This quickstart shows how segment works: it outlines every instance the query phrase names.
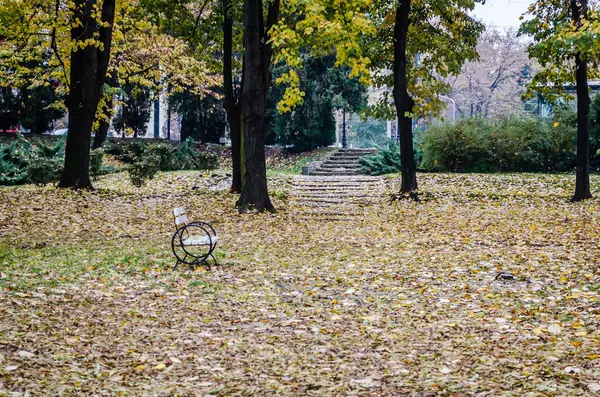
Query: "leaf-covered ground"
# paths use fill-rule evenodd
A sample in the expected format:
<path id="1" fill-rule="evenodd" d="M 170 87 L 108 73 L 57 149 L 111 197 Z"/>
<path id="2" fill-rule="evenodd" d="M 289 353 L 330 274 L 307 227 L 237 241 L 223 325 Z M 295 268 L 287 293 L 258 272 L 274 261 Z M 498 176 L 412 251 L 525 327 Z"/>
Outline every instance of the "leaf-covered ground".
<path id="1" fill-rule="evenodd" d="M 600 389 L 600 200 L 569 204 L 573 176 L 536 175 L 420 175 L 421 202 L 405 201 L 363 207 L 351 221 L 323 222 L 299 218 L 290 196 L 291 178 L 281 175 L 271 181 L 278 215 L 238 214 L 233 208 L 235 197 L 228 194 L 225 174 L 164 173 L 142 190 L 131 188 L 124 174 L 110 175 L 95 183 L 99 191 L 78 193 L 30 186 L 0 189 L 0 395 L 180 395 L 184 396 L 221 395 L 592 395 Z M 218 255 L 221 265 L 210 271 L 170 271 L 171 207 L 184 205 L 189 213 L 213 223 L 222 237 Z M 382 196 L 396 191 L 399 179 L 387 178 Z M 516 280 L 493 280 L 500 271 L 514 273 Z M 600 178 L 593 176 L 593 191 L 600 196 Z"/>

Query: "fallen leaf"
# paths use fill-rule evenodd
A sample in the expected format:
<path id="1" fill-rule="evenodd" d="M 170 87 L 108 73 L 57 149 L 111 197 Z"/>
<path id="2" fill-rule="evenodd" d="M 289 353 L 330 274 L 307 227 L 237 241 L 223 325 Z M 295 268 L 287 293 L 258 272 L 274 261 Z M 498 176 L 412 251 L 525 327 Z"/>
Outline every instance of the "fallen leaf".
<path id="1" fill-rule="evenodd" d="M 557 335 L 561 333 L 562 331 L 562 329 L 560 325 L 555 323 L 548 327 L 548 332 L 549 332 L 554 335 Z"/>
<path id="2" fill-rule="evenodd" d="M 35 357 L 35 354 L 27 351 L 26 351 L 23 350 L 18 352 L 18 355 L 23 358 L 31 358 Z"/>

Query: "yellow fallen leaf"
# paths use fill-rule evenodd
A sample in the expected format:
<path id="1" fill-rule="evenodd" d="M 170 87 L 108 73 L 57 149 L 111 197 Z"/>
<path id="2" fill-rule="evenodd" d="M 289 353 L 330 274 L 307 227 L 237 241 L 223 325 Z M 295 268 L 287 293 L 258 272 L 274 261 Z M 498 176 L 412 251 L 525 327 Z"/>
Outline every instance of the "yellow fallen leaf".
<path id="1" fill-rule="evenodd" d="M 165 369 L 166 367 L 167 366 L 163 363 L 161 363 L 157 365 L 153 368 L 156 370 L 161 370 L 161 371 Z"/>
<path id="2" fill-rule="evenodd" d="M 533 332 L 535 335 L 539 335 L 543 334 L 543 330 L 540 328 L 535 328 L 534 330 L 533 328 Z"/>
<path id="3" fill-rule="evenodd" d="M 141 371 L 145 370 L 146 366 L 142 364 L 143 365 L 139 365 L 135 367 L 136 372 L 137 371 Z"/>

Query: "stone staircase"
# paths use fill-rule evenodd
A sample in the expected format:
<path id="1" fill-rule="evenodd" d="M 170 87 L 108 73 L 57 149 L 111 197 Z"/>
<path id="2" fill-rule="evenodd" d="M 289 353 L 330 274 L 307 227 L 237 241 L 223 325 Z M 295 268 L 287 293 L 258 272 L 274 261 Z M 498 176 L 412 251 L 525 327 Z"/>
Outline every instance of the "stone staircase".
<path id="1" fill-rule="evenodd" d="M 296 176 L 292 181 L 292 213 L 300 219 L 314 221 L 354 221 L 363 217 L 367 208 L 374 205 L 381 205 L 385 198 L 383 192 L 385 188 L 383 180 L 378 177 L 355 175 L 324 175 L 322 176 Z"/>
<path id="2" fill-rule="evenodd" d="M 376 153 L 376 149 L 341 149 L 333 153 L 327 158 L 310 166 L 305 168 L 304 173 L 305 175 L 318 176 L 346 176 L 361 175 L 359 159 L 363 156 Z"/>

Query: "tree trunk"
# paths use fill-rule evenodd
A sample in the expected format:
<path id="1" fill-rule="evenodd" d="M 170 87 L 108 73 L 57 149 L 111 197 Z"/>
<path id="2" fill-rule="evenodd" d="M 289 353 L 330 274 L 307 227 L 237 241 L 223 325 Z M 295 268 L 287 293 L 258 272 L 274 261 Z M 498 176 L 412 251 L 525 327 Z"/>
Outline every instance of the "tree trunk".
<path id="1" fill-rule="evenodd" d="M 100 121 L 99 126 L 93 141 L 92 149 L 96 149 L 101 148 L 105 141 L 108 135 L 108 131 L 110 127 L 110 121 L 113 115 L 114 100 L 114 96 L 111 94 L 109 94 L 104 111 L 105 111 L 104 118 Z M 116 87 L 118 82 L 116 72 L 112 72 L 108 77 L 108 81 L 106 83 L 112 88 Z"/>
<path id="2" fill-rule="evenodd" d="M 92 128 L 98 106 L 102 93 L 107 71 L 112 39 L 112 27 L 114 20 L 115 0 L 104 0 L 101 9 L 101 19 L 106 23 L 106 27 L 99 27 L 94 15 L 97 5 L 96 0 L 74 0 L 75 5 L 73 19 L 81 22 L 71 27 L 71 40 L 80 42 L 97 37 L 103 44 L 102 48 L 89 45 L 82 48 L 77 46 L 71 53 L 70 80 L 70 90 L 67 102 L 69 113 L 69 129 L 66 146 L 64 170 L 59 184 L 62 188 L 85 189 L 93 189 L 89 175 L 90 145 Z"/>
<path id="3" fill-rule="evenodd" d="M 581 58 L 581 54 L 575 53 L 576 76 L 577 98 L 577 114 L 578 122 L 577 145 L 576 174 L 576 189 L 571 201 L 580 201 L 591 198 L 589 168 L 590 140 L 590 102 L 587 72 L 587 61 Z M 571 7 L 573 18 L 577 27 L 581 27 L 581 18 L 587 14 L 588 8 L 588 0 L 571 0 Z"/>
<path id="4" fill-rule="evenodd" d="M 224 40 L 223 45 L 224 52 L 223 63 L 224 91 L 224 106 L 230 128 L 232 159 L 232 178 L 231 193 L 241 193 L 242 189 L 241 141 L 242 137 L 241 124 L 241 108 L 239 99 L 234 96 L 233 77 L 233 23 L 231 15 L 231 0 L 223 0 L 223 36 Z"/>
<path id="5" fill-rule="evenodd" d="M 401 190 L 402 194 L 417 191 L 416 166 L 414 155 L 412 128 L 412 117 L 406 115 L 413 111 L 414 102 L 408 91 L 407 80 L 407 55 L 406 53 L 407 35 L 409 27 L 409 19 L 411 8 L 410 0 L 402 0 L 396 10 L 396 17 L 394 31 L 395 42 L 394 43 L 394 87 L 393 91 L 398 120 L 398 129 L 400 145 L 402 179 Z"/>
<path id="6" fill-rule="evenodd" d="M 113 108 L 113 97 L 114 96 L 110 95 L 106 102 L 105 117 L 99 122 L 99 126 L 94 139 L 93 143 L 92 148 L 95 149 L 101 148 L 105 141 L 108 135 L 108 131 L 110 126 L 110 120 L 112 117 L 112 113 L 111 109 Z"/>
<path id="7" fill-rule="evenodd" d="M 232 178 L 231 193 L 241 193 L 242 189 L 242 163 L 241 148 L 242 144 L 241 115 L 241 110 L 239 105 L 235 105 L 227 114 L 230 128 L 232 159 Z"/>
<path id="8" fill-rule="evenodd" d="M 269 4 L 269 8 L 266 27 L 263 19 L 263 5 L 261 0 L 244 0 L 244 45 L 245 49 L 244 58 L 244 82 L 242 90 L 242 121 L 244 128 L 243 148 L 245 157 L 245 172 L 242 192 L 237 204 L 238 209 L 242 211 L 253 208 L 260 212 L 268 211 L 276 212 L 269 198 L 266 174 L 266 164 L 264 147 L 266 135 L 266 117 L 267 96 L 270 80 L 269 70 L 272 50 L 270 46 L 267 33 L 277 20 L 279 12 L 279 0 L 274 0 Z"/>

